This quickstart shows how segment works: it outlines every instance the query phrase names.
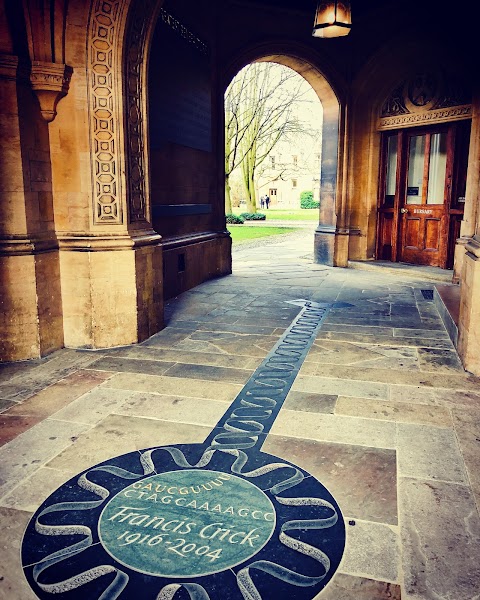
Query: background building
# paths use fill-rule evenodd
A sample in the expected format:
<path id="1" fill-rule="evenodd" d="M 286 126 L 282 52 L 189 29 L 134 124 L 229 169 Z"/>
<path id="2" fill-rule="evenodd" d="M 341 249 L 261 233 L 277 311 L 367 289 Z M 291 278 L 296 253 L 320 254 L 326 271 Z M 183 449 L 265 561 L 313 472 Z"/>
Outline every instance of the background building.
<path id="1" fill-rule="evenodd" d="M 300 196 L 303 191 L 312 191 L 314 200 L 319 201 L 320 193 L 320 156 L 321 140 L 314 145 L 303 145 L 292 143 L 279 146 L 269 158 L 265 167 L 258 179 L 258 198 L 267 194 L 270 198 L 272 208 L 300 208 Z"/>

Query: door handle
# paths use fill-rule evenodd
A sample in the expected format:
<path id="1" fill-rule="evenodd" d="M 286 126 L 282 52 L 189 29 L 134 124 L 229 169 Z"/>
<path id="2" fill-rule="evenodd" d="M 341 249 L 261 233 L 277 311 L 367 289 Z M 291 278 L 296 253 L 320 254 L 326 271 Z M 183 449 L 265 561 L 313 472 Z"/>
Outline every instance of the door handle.
<path id="1" fill-rule="evenodd" d="M 401 208 L 400 211 L 403 215 L 404 214 L 408 213 L 408 209 L 404 208 Z"/>

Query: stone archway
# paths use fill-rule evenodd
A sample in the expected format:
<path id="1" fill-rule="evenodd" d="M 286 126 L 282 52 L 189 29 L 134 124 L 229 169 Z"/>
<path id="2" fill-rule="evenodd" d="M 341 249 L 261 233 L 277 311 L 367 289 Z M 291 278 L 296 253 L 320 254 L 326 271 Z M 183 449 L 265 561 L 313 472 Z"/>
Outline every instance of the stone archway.
<path id="1" fill-rule="evenodd" d="M 279 43 L 255 46 L 246 50 L 224 70 L 223 91 L 239 70 L 251 62 L 273 62 L 291 68 L 304 78 L 311 86 L 316 93 L 323 107 L 322 144 L 319 224 L 315 231 L 314 252 L 315 261 L 322 264 L 341 266 L 341 240 L 345 233 L 345 188 L 344 175 L 346 114 L 345 109 L 346 87 L 332 68 L 319 57 L 303 47 L 293 44 Z"/>

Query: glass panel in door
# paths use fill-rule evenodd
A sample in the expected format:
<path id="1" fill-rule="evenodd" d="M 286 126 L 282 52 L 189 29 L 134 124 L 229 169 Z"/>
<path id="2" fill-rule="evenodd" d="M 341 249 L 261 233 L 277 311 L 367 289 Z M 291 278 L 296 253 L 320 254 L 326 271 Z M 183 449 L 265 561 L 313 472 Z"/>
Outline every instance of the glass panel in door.
<path id="1" fill-rule="evenodd" d="M 443 204 L 445 200 L 445 184 L 447 161 L 447 135 L 445 131 L 442 133 L 436 133 L 431 135 L 430 148 L 428 185 L 427 200 L 427 204 Z"/>
<path id="2" fill-rule="evenodd" d="M 384 202 L 385 206 L 392 207 L 394 206 L 396 187 L 397 166 L 398 144 L 398 134 L 394 134 L 389 137 L 387 143 L 386 173 L 385 188 L 385 197 Z"/>
<path id="3" fill-rule="evenodd" d="M 407 180 L 407 187 L 406 204 L 422 204 L 423 192 L 424 162 L 425 156 L 426 135 L 417 135 L 410 138 L 409 151 L 408 173 Z"/>

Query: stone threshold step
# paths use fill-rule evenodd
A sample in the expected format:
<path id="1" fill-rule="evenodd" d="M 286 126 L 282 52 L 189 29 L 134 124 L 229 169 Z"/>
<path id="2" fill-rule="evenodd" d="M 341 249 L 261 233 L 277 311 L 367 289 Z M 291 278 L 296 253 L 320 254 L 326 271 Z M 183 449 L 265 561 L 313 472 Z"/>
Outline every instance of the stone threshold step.
<path id="1" fill-rule="evenodd" d="M 452 283 L 453 274 L 453 270 L 447 270 L 436 267 L 414 265 L 403 263 L 396 263 L 388 261 L 376 261 L 372 260 L 360 261 L 355 261 L 351 260 L 347 262 L 349 268 L 367 271 L 378 272 L 385 274 L 393 274 L 397 275 L 401 274 L 407 277 L 424 281 L 435 281 L 443 283 Z"/>
<path id="2" fill-rule="evenodd" d="M 434 291 L 434 303 L 440 315 L 452 342 L 455 346 L 457 345 L 458 335 L 459 310 L 460 306 L 460 286 L 453 284 L 435 284 Z"/>

